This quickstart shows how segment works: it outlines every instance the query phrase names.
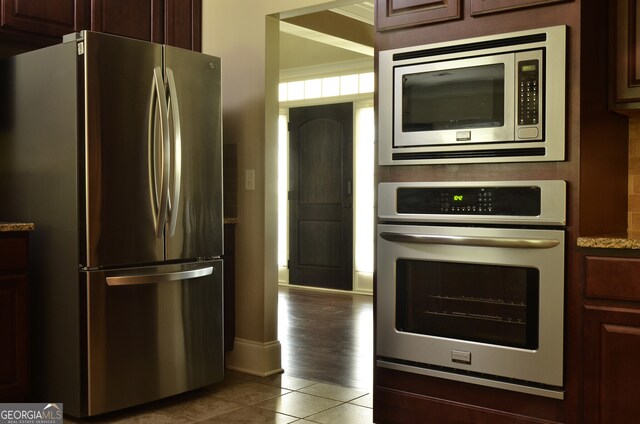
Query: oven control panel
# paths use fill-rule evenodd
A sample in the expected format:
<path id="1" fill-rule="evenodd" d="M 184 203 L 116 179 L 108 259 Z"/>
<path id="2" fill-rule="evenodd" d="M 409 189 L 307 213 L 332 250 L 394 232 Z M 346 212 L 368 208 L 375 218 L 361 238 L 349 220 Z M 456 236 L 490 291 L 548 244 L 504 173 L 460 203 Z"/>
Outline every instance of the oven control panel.
<path id="1" fill-rule="evenodd" d="M 476 224 L 566 226 L 566 207 L 567 191 L 566 182 L 561 180 L 514 180 L 512 181 L 436 181 L 414 182 L 381 182 L 378 186 L 378 204 L 377 211 L 379 222 L 444 223 Z"/>
<path id="2" fill-rule="evenodd" d="M 541 211 L 541 192 L 539 186 L 499 187 L 462 187 L 401 187 L 397 189 L 396 206 L 397 212 L 403 214 L 410 214 L 429 215 L 433 214 L 458 215 L 496 215 L 519 216 L 539 216 Z"/>

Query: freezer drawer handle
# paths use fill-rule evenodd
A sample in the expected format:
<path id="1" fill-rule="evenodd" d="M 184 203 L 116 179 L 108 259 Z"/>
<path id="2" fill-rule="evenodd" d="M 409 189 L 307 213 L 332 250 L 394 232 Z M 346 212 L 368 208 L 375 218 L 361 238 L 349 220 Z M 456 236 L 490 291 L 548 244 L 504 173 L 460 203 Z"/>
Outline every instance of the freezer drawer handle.
<path id="1" fill-rule="evenodd" d="M 159 283 L 180 280 L 192 279 L 213 274 L 213 267 L 210 266 L 202 268 L 189 270 L 169 273 L 155 273 L 140 275 L 122 275 L 106 277 L 107 286 L 121 286 L 147 284 Z"/>
<path id="2" fill-rule="evenodd" d="M 521 239 L 517 238 L 483 237 L 459 236 L 435 235 L 411 234 L 400 233 L 381 232 L 380 236 L 387 241 L 426 244 L 439 244 L 465 246 L 496 247 L 511 248 L 545 249 L 555 247 L 559 245 L 561 241 L 554 239 Z"/>

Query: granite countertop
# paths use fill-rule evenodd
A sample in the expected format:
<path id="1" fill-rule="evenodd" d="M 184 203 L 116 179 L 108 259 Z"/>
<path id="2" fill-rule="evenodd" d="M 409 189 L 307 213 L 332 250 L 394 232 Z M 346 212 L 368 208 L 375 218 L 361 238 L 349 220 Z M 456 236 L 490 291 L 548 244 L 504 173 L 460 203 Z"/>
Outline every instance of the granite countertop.
<path id="1" fill-rule="evenodd" d="M 625 233 L 611 234 L 599 236 L 582 237 L 578 237 L 577 242 L 578 247 L 590 248 L 613 249 L 631 249 L 640 250 L 640 231 L 629 231 Z"/>
<path id="2" fill-rule="evenodd" d="M 4 222 L 0 222 L 0 232 L 24 231 L 30 231 L 34 230 L 35 226 L 33 223 L 24 223 Z"/>

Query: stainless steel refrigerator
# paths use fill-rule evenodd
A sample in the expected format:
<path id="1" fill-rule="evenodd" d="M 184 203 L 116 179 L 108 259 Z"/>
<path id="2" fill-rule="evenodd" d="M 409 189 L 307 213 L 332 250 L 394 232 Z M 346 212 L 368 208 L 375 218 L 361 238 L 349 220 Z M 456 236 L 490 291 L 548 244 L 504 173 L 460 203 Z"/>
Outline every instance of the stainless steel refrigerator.
<path id="1" fill-rule="evenodd" d="M 31 234 L 31 299 L 32 401 L 64 403 L 64 412 L 76 416 L 95 415 L 162 398 L 220 381 L 223 377 L 222 232 L 222 187 L 220 59 L 177 48 L 91 32 L 66 35 L 63 43 L 3 60 L 0 66 L 0 221 L 34 221 L 36 230 Z"/>

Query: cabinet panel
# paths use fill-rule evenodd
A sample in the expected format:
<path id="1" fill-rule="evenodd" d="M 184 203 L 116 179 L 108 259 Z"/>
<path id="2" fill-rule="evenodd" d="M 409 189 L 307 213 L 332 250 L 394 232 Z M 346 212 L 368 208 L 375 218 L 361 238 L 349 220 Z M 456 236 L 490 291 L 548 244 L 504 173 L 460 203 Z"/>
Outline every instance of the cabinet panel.
<path id="1" fill-rule="evenodd" d="M 85 24 L 84 19 L 84 6 L 85 0 L 49 0 L 45 1 L 15 0 L 1 0 L 2 16 L 0 27 L 4 30 L 14 30 L 56 38 L 83 28 Z"/>
<path id="2" fill-rule="evenodd" d="M 0 0 L 0 40 L 9 47 L 33 49 L 61 42 L 63 35 L 87 29 L 159 43 L 163 43 L 191 50 L 201 51 L 201 28 L 202 0 L 139 0 L 132 2 L 125 2 L 117 0 L 49 0 L 45 1 L 9 0 Z"/>
<path id="3" fill-rule="evenodd" d="M 175 0 L 166 0 L 165 7 L 165 43 L 173 46 L 197 51 L 201 51 L 201 10 L 202 0 L 191 0 L 187 2 Z"/>
<path id="4" fill-rule="evenodd" d="M 527 7 L 544 5 L 568 1 L 569 0 L 471 0 L 471 15 L 473 16 L 492 13 L 512 10 Z"/>
<path id="5" fill-rule="evenodd" d="M 27 265 L 27 237 L 1 236 L 0 239 L 0 273 L 6 273 L 13 270 L 18 270 L 21 274 Z"/>
<path id="6" fill-rule="evenodd" d="M 23 401 L 27 398 L 28 388 L 29 357 L 28 346 L 28 304 L 27 300 L 28 290 L 27 266 L 28 250 L 28 233 L 22 232 L 0 232 L 0 339 L 2 348 L 0 348 L 0 402 L 10 402 Z"/>
<path id="7" fill-rule="evenodd" d="M 637 383 L 640 379 L 640 363 L 637 359 L 640 354 L 640 310 L 587 306 L 585 312 L 585 358 L 584 369 L 590 371 L 585 373 L 584 395 L 585 399 L 584 420 L 585 424 L 596 423 L 601 424 L 634 422 L 640 414 L 640 404 L 637 400 Z"/>
<path id="8" fill-rule="evenodd" d="M 460 19 L 462 9 L 461 0 L 377 0 L 376 9 L 376 26 L 377 30 L 383 30 L 445 21 L 449 20 Z"/>
<path id="9" fill-rule="evenodd" d="M 590 256 L 586 258 L 586 296 L 609 299 L 619 299 L 640 301 L 640 260 L 631 258 L 621 258 L 599 257 Z"/>
<path id="10" fill-rule="evenodd" d="M 18 401 L 25 399 L 28 388 L 28 376 L 27 321 L 27 293 L 27 281 L 25 276 L 0 276 L 0 337 L 3 347 L 0 351 L 0 401 Z"/>
<path id="11" fill-rule="evenodd" d="M 640 109 L 640 53 L 638 49 L 640 42 L 640 30 L 637 25 L 640 20 L 640 10 L 636 0 L 615 0 L 611 2 L 612 9 L 610 13 L 612 30 L 611 36 L 613 43 L 612 53 L 613 81 L 611 86 L 612 96 L 612 108 L 615 110 Z"/>
<path id="12" fill-rule="evenodd" d="M 95 31 L 103 32 L 160 43 L 164 41 L 164 36 L 162 28 L 163 22 L 163 5 L 162 0 L 140 0 L 133 2 L 124 2 L 117 0 L 91 0 L 91 29 Z"/>

